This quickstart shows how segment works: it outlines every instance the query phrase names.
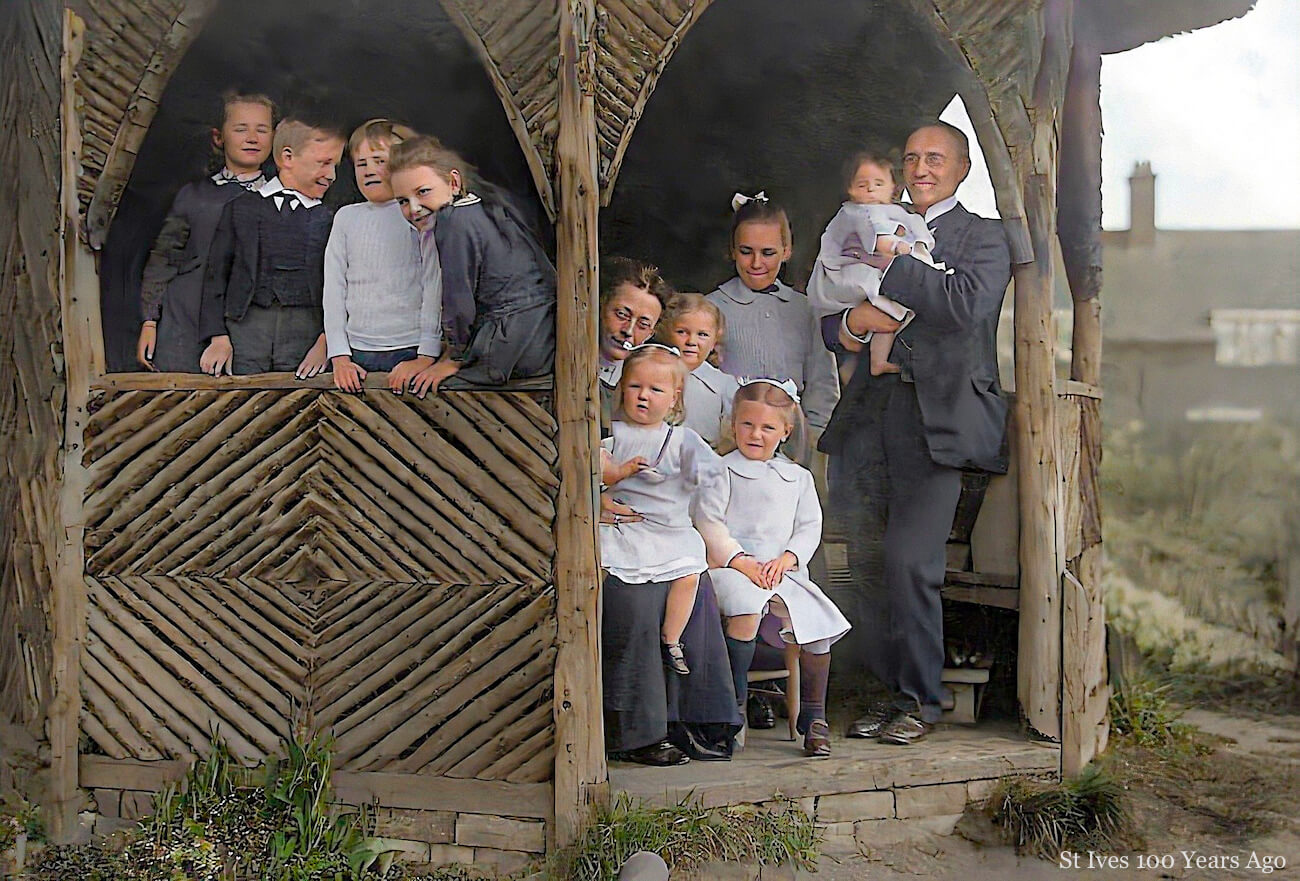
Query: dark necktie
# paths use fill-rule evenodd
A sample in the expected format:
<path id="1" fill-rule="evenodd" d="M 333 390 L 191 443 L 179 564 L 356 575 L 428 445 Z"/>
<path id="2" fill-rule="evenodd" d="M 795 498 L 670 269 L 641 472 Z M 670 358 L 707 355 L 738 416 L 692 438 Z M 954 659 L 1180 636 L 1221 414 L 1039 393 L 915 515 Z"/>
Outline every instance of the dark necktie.
<path id="1" fill-rule="evenodd" d="M 767 287 L 760 290 L 757 292 L 764 293 L 768 293 L 770 294 L 778 292 L 779 288 L 778 284 L 772 284 Z"/>

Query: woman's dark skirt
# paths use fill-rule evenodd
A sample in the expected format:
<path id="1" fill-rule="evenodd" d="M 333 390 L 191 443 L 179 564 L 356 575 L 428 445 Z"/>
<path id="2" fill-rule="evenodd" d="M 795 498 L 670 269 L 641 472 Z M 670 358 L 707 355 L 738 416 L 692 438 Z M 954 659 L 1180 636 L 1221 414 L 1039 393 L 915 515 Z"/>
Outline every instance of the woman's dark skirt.
<path id="1" fill-rule="evenodd" d="M 603 695 L 606 747 L 611 752 L 632 750 L 662 741 L 669 736 L 669 726 L 690 728 L 697 740 L 720 747 L 741 724 L 716 600 L 708 574 L 702 574 L 694 608 L 681 640 L 691 673 L 685 677 L 664 669 L 661 652 L 661 632 L 669 583 L 628 584 L 611 575 L 605 576 L 602 630 Z"/>

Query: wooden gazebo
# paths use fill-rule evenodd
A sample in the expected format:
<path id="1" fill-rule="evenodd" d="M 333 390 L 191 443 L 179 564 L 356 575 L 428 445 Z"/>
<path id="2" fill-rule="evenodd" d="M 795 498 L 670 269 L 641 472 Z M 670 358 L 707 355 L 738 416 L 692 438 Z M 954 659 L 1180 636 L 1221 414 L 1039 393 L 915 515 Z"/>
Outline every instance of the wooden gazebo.
<path id="1" fill-rule="evenodd" d="M 430 860 L 490 860 L 570 842 L 609 787 L 600 713 L 598 564 L 595 542 L 597 219 L 610 200 L 632 136 L 663 71 L 700 17 L 743 13 L 743 0 L 440 1 L 489 75 L 556 232 L 559 350 L 553 382 L 492 392 L 455 391 L 421 402 L 375 390 L 356 397 L 281 375 L 215 380 L 187 375 L 106 373 L 96 259 L 167 82 L 219 0 L 13 0 L 0 12 L 5 140 L 0 158 L 0 314 L 6 327 L 0 406 L 8 470 L 0 487 L 0 739 L 9 758 L 25 743 L 41 773 L 28 780 L 58 840 L 75 837 L 79 810 L 122 817 L 205 748 L 214 725 L 242 760 L 258 761 L 296 724 L 336 733 L 339 797 L 378 805 L 420 827 Z M 1107 697 L 1097 473 L 1100 456 L 1100 55 L 1247 11 L 1251 1 L 909 0 L 869 4 L 879 16 L 904 16 L 930 38 L 969 110 L 989 167 L 1014 257 L 1016 519 L 1019 533 L 1018 580 L 981 598 L 1019 611 L 1018 698 L 1028 729 L 1055 745 L 1051 770 L 1074 773 L 1105 745 Z M 1062 257 L 1075 305 L 1070 379 L 1057 376 L 1052 310 L 1055 265 Z M 880 789 L 839 781 L 832 794 Z"/>

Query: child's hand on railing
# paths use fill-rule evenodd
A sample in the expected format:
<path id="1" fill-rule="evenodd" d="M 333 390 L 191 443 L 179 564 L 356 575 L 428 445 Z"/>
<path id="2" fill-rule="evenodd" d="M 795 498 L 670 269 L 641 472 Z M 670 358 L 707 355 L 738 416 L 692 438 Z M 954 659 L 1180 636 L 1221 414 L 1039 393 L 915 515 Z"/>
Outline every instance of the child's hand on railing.
<path id="1" fill-rule="evenodd" d="M 328 363 L 326 337 L 322 332 L 316 341 L 309 349 L 295 371 L 295 377 L 300 380 L 314 377 L 325 370 Z"/>
<path id="2" fill-rule="evenodd" d="M 405 390 L 415 376 L 424 370 L 434 365 L 435 360 L 432 356 L 420 355 L 415 358 L 404 361 L 398 364 L 389 372 L 388 383 L 390 390 L 398 394 Z"/>
<path id="3" fill-rule="evenodd" d="M 361 392 L 367 372 L 347 355 L 339 355 L 330 359 L 335 386 L 341 390 L 356 393 Z"/>

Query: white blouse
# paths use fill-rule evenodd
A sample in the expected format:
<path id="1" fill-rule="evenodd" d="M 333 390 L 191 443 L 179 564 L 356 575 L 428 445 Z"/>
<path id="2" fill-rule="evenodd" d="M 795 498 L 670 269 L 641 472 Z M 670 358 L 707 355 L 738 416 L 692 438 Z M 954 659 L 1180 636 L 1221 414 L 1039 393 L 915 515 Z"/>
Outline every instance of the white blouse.
<path id="1" fill-rule="evenodd" d="M 608 492 L 613 501 L 630 506 L 645 519 L 635 523 L 599 524 L 601 567 L 628 584 L 668 581 L 707 569 L 704 541 L 691 522 L 690 510 L 693 497 L 702 486 L 714 486 L 724 478 L 720 459 L 696 432 L 684 426 L 643 426 L 622 420 L 613 422 L 610 437 L 601 442 L 617 464 L 641 455 L 651 466 L 613 486 Z"/>
<path id="2" fill-rule="evenodd" d="M 724 427 L 731 419 L 734 397 L 740 385 L 738 378 L 722 371 L 706 361 L 688 375 L 684 392 L 685 425 L 695 431 L 711 446 L 716 447 L 722 436 Z"/>

